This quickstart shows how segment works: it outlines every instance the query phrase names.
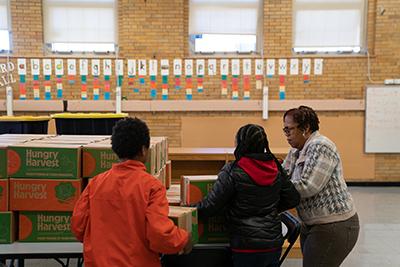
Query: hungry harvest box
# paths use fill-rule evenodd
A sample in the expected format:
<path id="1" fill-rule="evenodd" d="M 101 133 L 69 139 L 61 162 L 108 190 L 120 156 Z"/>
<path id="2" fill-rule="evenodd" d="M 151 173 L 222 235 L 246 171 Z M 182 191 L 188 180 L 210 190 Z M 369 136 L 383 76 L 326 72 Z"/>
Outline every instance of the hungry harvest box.
<path id="1" fill-rule="evenodd" d="M 17 236 L 17 221 L 16 219 L 17 213 L 13 212 L 9 211 L 11 212 L 0 212 L 0 244 L 10 244 L 12 243 L 16 240 Z"/>
<path id="2" fill-rule="evenodd" d="M 9 145 L 12 145 L 16 143 L 20 143 L 24 141 L 8 140 L 6 142 L 2 142 L 2 140 L 0 140 L 0 179 L 6 179 L 7 177 L 7 149 Z"/>
<path id="3" fill-rule="evenodd" d="M 118 157 L 111 148 L 111 144 L 98 144 L 94 143 L 96 144 L 83 145 L 82 162 L 82 177 L 86 178 L 90 178 L 95 176 L 108 170 L 111 169 L 112 165 L 119 163 L 119 159 Z"/>
<path id="4" fill-rule="evenodd" d="M 0 179 L 0 212 L 3 212 L 8 211 L 9 190 L 9 180 L 7 179 Z"/>
<path id="5" fill-rule="evenodd" d="M 11 178 L 9 188 L 10 210 L 19 211 L 73 211 L 75 205 L 81 193 L 82 187 L 82 179 L 74 180 L 66 180 L 34 179 L 19 179 Z"/>
<path id="6" fill-rule="evenodd" d="M 81 178 L 81 151 L 82 147 L 80 145 L 46 144 L 31 143 L 27 143 L 19 144 L 15 144 L 8 146 L 7 157 L 7 170 L 9 178 L 30 178 L 53 179 L 77 179 Z"/>
<path id="7" fill-rule="evenodd" d="M 50 212 L 32 211 L 19 211 L 19 241 L 22 242 L 77 242 L 77 240 L 74 236 L 71 230 L 70 225 L 70 220 L 72 216 L 72 212 L 58 212 L 54 211 Z"/>
<path id="8" fill-rule="evenodd" d="M 182 207 L 170 206 L 169 208 L 169 212 L 168 216 L 174 223 L 179 229 L 183 229 L 187 231 L 192 230 L 193 232 L 192 236 L 194 244 L 198 244 L 198 221 L 197 208 L 187 207 Z"/>
<path id="9" fill-rule="evenodd" d="M 218 177 L 217 175 L 201 175 L 197 176 L 181 176 L 181 199 L 184 204 L 193 204 L 203 199 L 209 193 Z M 225 224 L 225 208 L 213 216 L 203 221 L 199 220 L 198 225 L 199 243 L 214 243 L 229 242 L 229 236 Z"/>

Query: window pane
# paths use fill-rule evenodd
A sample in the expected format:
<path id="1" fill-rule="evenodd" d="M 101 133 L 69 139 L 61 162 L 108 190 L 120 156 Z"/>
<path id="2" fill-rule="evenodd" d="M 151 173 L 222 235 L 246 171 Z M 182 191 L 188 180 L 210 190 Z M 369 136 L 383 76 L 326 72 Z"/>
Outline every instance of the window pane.
<path id="1" fill-rule="evenodd" d="M 0 50 L 10 50 L 10 44 L 9 35 L 9 31 L 4 30 L 0 30 Z"/>
<path id="2" fill-rule="evenodd" d="M 212 35 L 206 34 L 201 36 L 201 38 L 195 38 L 195 52 L 226 52 L 247 51 L 256 51 L 256 43 L 257 37 L 254 35 Z"/>

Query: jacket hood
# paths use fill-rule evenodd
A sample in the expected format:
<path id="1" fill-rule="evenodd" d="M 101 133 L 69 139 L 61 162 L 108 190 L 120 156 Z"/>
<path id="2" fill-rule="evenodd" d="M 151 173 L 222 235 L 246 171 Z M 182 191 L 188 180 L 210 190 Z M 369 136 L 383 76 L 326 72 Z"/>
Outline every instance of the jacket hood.
<path id="1" fill-rule="evenodd" d="M 272 184 L 275 180 L 277 176 L 278 172 L 278 168 L 272 155 L 265 153 L 263 154 L 249 154 L 244 156 L 239 160 L 238 164 L 257 184 L 263 186 L 267 186 Z"/>

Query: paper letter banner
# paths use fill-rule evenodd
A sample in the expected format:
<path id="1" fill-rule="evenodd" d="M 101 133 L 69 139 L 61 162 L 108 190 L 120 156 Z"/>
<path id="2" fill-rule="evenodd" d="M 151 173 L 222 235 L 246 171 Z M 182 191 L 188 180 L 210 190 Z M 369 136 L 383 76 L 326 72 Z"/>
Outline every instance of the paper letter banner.
<path id="1" fill-rule="evenodd" d="M 105 79 L 104 88 L 105 100 L 110 100 L 110 77 L 109 75 L 105 75 L 104 77 Z"/>
<path id="2" fill-rule="evenodd" d="M 43 69 L 45 77 L 45 100 L 51 100 L 51 80 L 52 70 L 51 63 L 51 59 L 43 59 Z"/>
<path id="3" fill-rule="evenodd" d="M 45 75 L 45 100 L 51 100 L 51 81 L 50 77 L 52 76 L 49 75 Z"/>
<path id="4" fill-rule="evenodd" d="M 40 68 L 40 60 L 38 59 L 31 59 L 31 72 L 33 76 L 34 100 L 40 100 L 39 82 Z"/>
<path id="5" fill-rule="evenodd" d="M 216 59 L 209 59 L 208 62 L 208 75 L 216 75 L 217 73 L 217 66 Z"/>
<path id="6" fill-rule="evenodd" d="M 236 75 L 236 76 L 240 75 L 240 60 L 238 59 L 232 59 L 232 66 L 231 64 L 232 71 L 232 75 Z"/>
<path id="7" fill-rule="evenodd" d="M 197 67 L 198 82 L 197 86 L 198 88 L 198 92 L 203 92 L 203 76 L 205 73 L 205 64 L 204 59 L 197 59 L 196 63 Z"/>
<path id="8" fill-rule="evenodd" d="M 93 59 L 92 62 L 92 74 L 93 76 L 97 76 L 101 75 L 100 62 L 101 61 L 97 59 Z"/>
<path id="9" fill-rule="evenodd" d="M 128 60 L 128 86 L 133 86 L 134 84 L 134 80 L 136 73 L 136 60 Z M 134 89 L 134 92 L 139 92 L 139 90 L 138 89 Z"/>
<path id="10" fill-rule="evenodd" d="M 280 84 L 279 88 L 280 100 L 284 100 L 285 98 L 285 75 L 280 75 L 279 78 L 280 76 L 280 81 L 279 86 Z"/>
<path id="11" fill-rule="evenodd" d="M 262 89 L 262 84 L 263 66 L 263 60 L 261 59 L 256 59 L 255 61 L 255 65 L 256 83 L 256 89 Z"/>
<path id="12" fill-rule="evenodd" d="M 26 59 L 18 59 L 18 73 L 20 76 L 20 100 L 26 100 L 26 80 L 25 78 L 27 65 L 26 64 Z"/>
<path id="13" fill-rule="evenodd" d="M 251 75 L 251 59 L 244 59 L 243 62 L 243 75 Z"/>
<path id="14" fill-rule="evenodd" d="M 116 74 L 118 78 L 117 83 L 117 87 L 121 87 L 122 85 L 122 79 L 124 78 L 123 74 L 124 76 L 123 67 L 123 60 L 115 60 L 115 74 Z"/>
<path id="15" fill-rule="evenodd" d="M 162 78 L 163 79 L 162 86 L 162 99 L 164 100 L 168 100 L 168 75 L 163 75 Z"/>
<path id="16" fill-rule="evenodd" d="M 164 100 L 168 100 L 168 84 L 169 66 L 169 60 L 161 60 L 161 66 L 162 84 L 162 99 Z"/>
<path id="17" fill-rule="evenodd" d="M 99 100 L 99 76 L 97 75 L 93 75 L 93 99 L 95 100 Z"/>
<path id="18" fill-rule="evenodd" d="M 309 82 L 309 78 L 311 66 L 311 59 L 303 59 L 302 62 L 302 69 L 303 79 L 303 83 L 305 84 Z"/>
<path id="19" fill-rule="evenodd" d="M 221 75 L 229 75 L 229 60 L 227 59 L 221 59 L 220 62 L 220 69 Z"/>
<path id="20" fill-rule="evenodd" d="M 221 94 L 223 95 L 227 95 L 227 75 L 222 75 L 221 78 Z"/>
<path id="21" fill-rule="evenodd" d="M 63 64 L 63 60 L 61 59 L 55 59 L 55 68 L 56 78 L 57 84 L 56 82 L 57 88 L 57 98 L 62 98 L 63 96 L 63 88 L 62 77 L 64 73 Z"/>
<path id="22" fill-rule="evenodd" d="M 110 76 L 112 73 L 112 63 L 111 59 L 106 59 L 108 60 L 103 60 L 103 69 L 104 75 Z"/>
<path id="23" fill-rule="evenodd" d="M 151 98 L 156 98 L 156 85 L 157 67 L 157 60 L 149 60 L 149 73 L 151 80 Z"/>
<path id="24" fill-rule="evenodd" d="M 245 100 L 249 100 L 250 98 L 250 75 L 244 75 L 244 98 Z"/>
<path id="25" fill-rule="evenodd" d="M 279 75 L 287 75 L 287 59 L 279 59 Z"/>
<path id="26" fill-rule="evenodd" d="M 267 59 L 267 67 L 266 65 L 267 72 L 267 76 L 268 78 L 272 78 L 275 73 L 275 60 L 273 59 Z"/>
<path id="27" fill-rule="evenodd" d="M 141 84 L 145 84 L 145 77 L 147 73 L 146 64 L 146 60 L 139 60 L 138 63 L 139 64 L 138 68 L 139 72 L 138 70 L 139 76 L 139 83 Z"/>
<path id="28" fill-rule="evenodd" d="M 192 80 L 191 75 L 186 75 L 186 90 L 187 100 L 192 100 Z"/>
<path id="29" fill-rule="evenodd" d="M 151 74 L 150 78 L 151 84 L 150 83 L 151 94 L 151 98 L 156 98 L 156 76 L 152 76 Z"/>
<path id="30" fill-rule="evenodd" d="M 76 74 L 76 60 L 74 59 L 69 59 L 67 60 L 67 64 L 68 68 L 67 66 L 68 71 L 69 81 L 70 84 L 74 84 L 75 83 L 74 78 L 74 77 Z"/>
<path id="31" fill-rule="evenodd" d="M 233 75 L 232 80 L 232 99 L 234 100 L 238 100 L 238 75 Z M 232 63 L 233 65 L 233 62 Z"/>
<path id="32" fill-rule="evenodd" d="M 88 60 L 86 59 L 80 59 L 80 75 L 84 75 L 84 76 L 88 75 Z"/>
<path id="33" fill-rule="evenodd" d="M 27 66 L 26 59 L 20 59 L 16 60 L 18 61 L 18 74 L 21 75 L 26 75 L 27 73 L 27 69 L 26 71 Z"/>
<path id="34" fill-rule="evenodd" d="M 193 60 L 189 59 L 191 60 L 185 60 L 185 74 L 186 76 L 190 76 L 193 75 Z"/>
<path id="35" fill-rule="evenodd" d="M 103 64 L 104 82 L 104 92 L 105 100 L 110 100 L 110 76 L 112 73 L 112 60 L 110 59 L 105 59 L 107 60 L 103 60 Z"/>
<path id="36" fill-rule="evenodd" d="M 298 75 L 299 73 L 299 60 L 297 59 L 291 59 L 290 62 L 290 74 L 293 75 Z"/>
<path id="37" fill-rule="evenodd" d="M 83 100 L 87 100 L 87 80 L 86 75 L 81 75 L 81 99 Z"/>
<path id="38" fill-rule="evenodd" d="M 173 71 L 175 76 L 175 89 L 180 89 L 180 75 L 182 75 L 182 60 L 180 59 L 174 59 Z"/>
<path id="39" fill-rule="evenodd" d="M 80 66 L 81 84 L 81 100 L 87 100 L 87 84 L 88 66 L 88 60 L 86 59 L 80 59 Z"/>
<path id="40" fill-rule="evenodd" d="M 314 59 L 314 74 L 317 75 L 322 75 L 323 63 L 323 59 Z"/>

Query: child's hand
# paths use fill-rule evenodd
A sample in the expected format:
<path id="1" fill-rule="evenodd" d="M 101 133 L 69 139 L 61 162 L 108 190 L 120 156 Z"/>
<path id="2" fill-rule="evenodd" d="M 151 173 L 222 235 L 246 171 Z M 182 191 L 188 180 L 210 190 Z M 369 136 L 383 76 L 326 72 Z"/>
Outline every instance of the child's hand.
<path id="1" fill-rule="evenodd" d="M 193 232 L 194 231 L 190 230 L 188 232 L 187 230 L 188 236 L 188 241 L 184 248 L 184 250 L 183 254 L 188 254 L 192 251 L 194 244 L 193 245 L 193 240 L 192 236 Z"/>

